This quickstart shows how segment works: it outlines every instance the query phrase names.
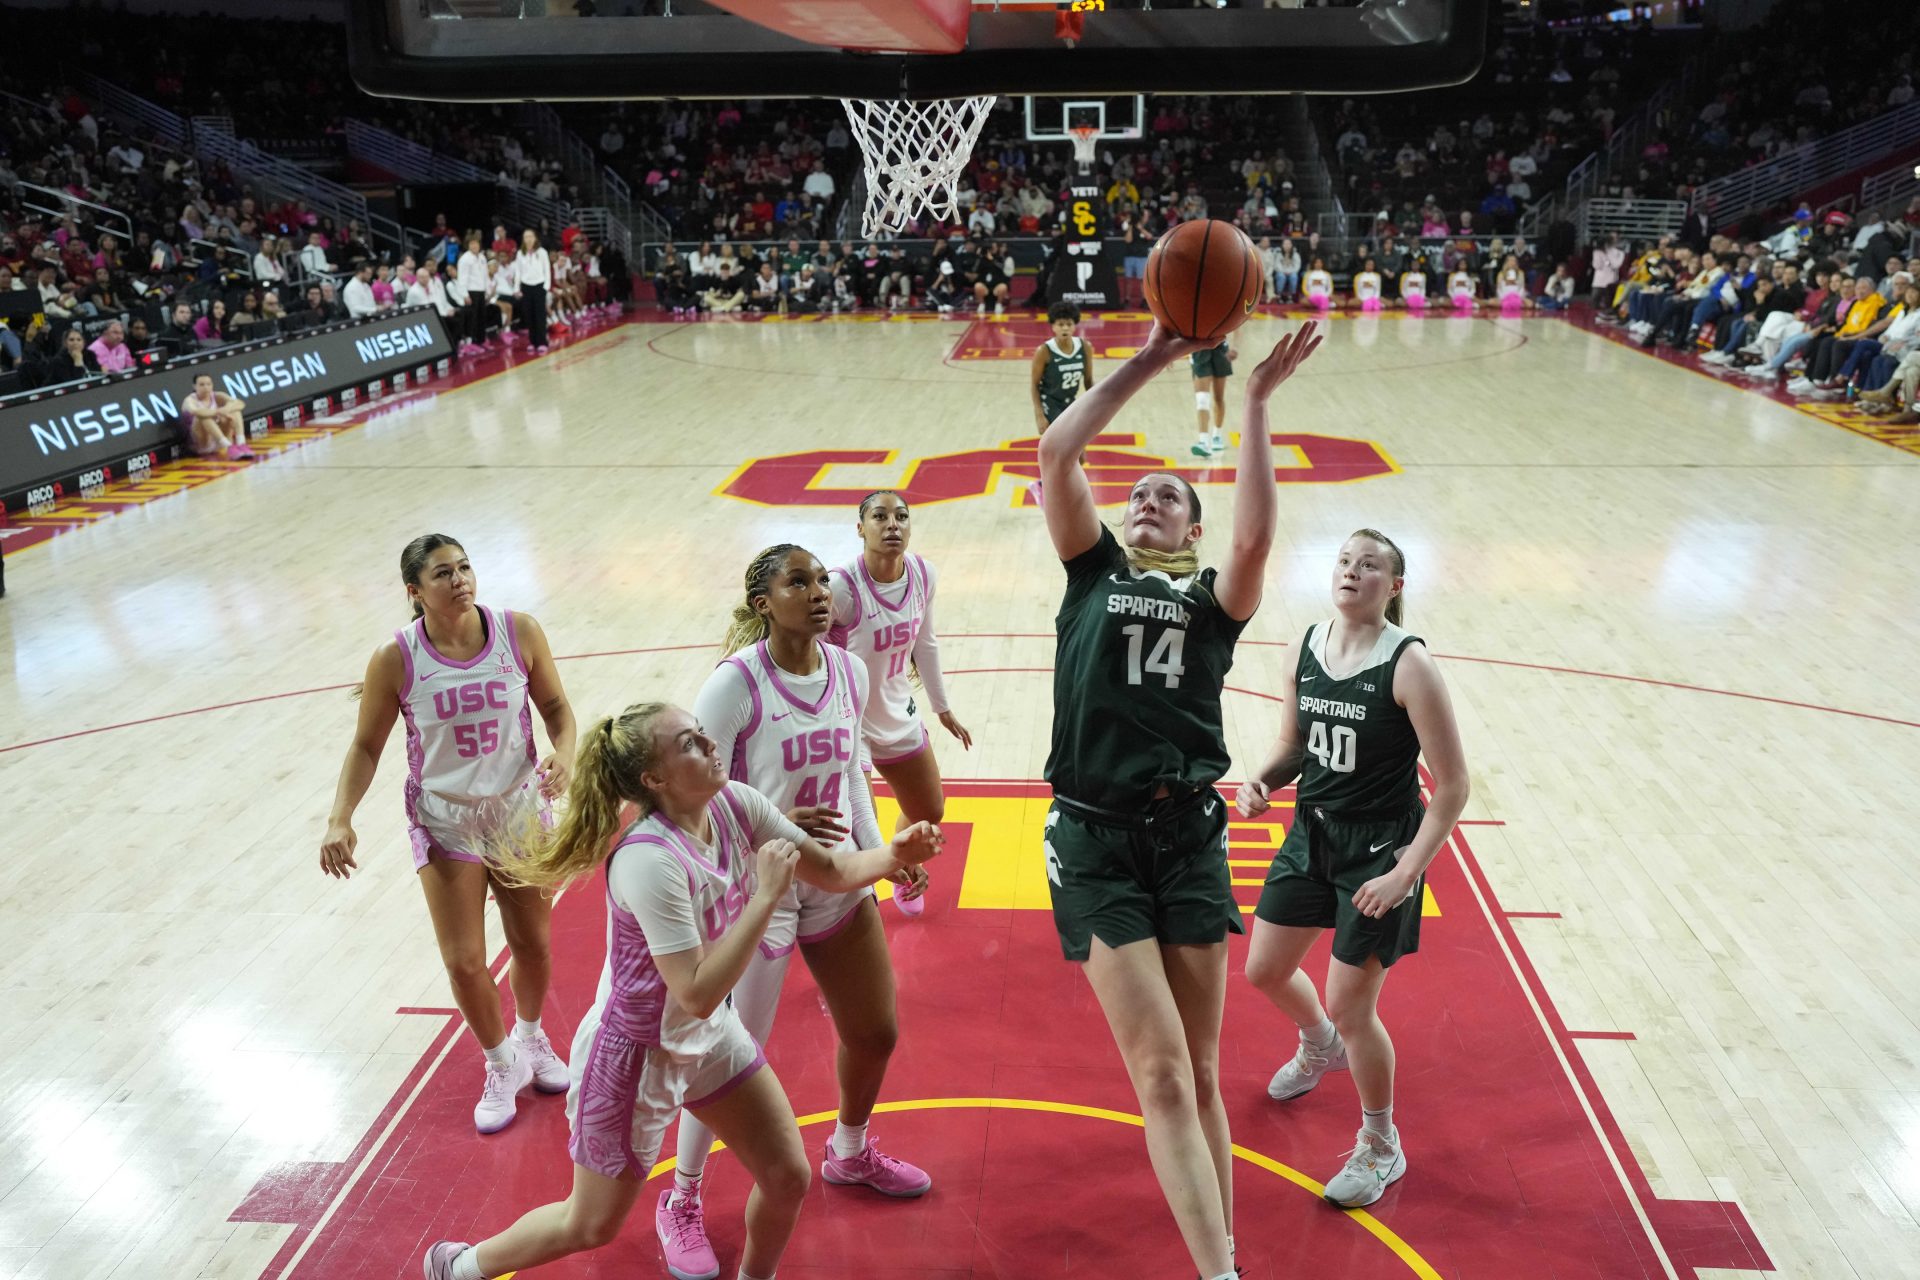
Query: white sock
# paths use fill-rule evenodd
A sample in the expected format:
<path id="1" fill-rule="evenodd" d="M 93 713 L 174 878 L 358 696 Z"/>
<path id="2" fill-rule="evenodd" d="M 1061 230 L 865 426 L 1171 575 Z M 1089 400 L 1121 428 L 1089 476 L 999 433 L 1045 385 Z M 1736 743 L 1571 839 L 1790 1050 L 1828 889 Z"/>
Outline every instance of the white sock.
<path id="1" fill-rule="evenodd" d="M 1330 1046 L 1337 1036 L 1337 1030 L 1328 1018 L 1324 1016 L 1315 1027 L 1301 1029 L 1300 1035 L 1303 1040 L 1317 1047 L 1324 1048 Z"/>
<path id="2" fill-rule="evenodd" d="M 865 1149 L 869 1124 L 852 1126 L 836 1121 L 836 1129 L 831 1141 L 832 1148 L 835 1155 L 842 1159 L 849 1159 L 859 1155 Z"/>
<path id="3" fill-rule="evenodd" d="M 1363 1109 L 1363 1127 L 1367 1132 L 1383 1138 L 1389 1139 L 1393 1138 L 1392 1103 L 1379 1111 Z"/>
<path id="4" fill-rule="evenodd" d="M 483 1051 L 490 1065 L 498 1067 L 510 1066 L 518 1058 L 518 1051 L 509 1038 L 504 1038 L 499 1044 Z"/>
<path id="5" fill-rule="evenodd" d="M 674 1176 L 674 1189 L 673 1202 L 681 1203 L 688 1199 L 698 1199 L 702 1180 L 702 1173 L 688 1174 L 676 1168 Z"/>
<path id="6" fill-rule="evenodd" d="M 768 1277 L 753 1277 L 743 1267 L 738 1274 L 738 1280 L 775 1280 L 774 1275 L 770 1273 Z"/>
<path id="7" fill-rule="evenodd" d="M 516 1024 L 514 1030 L 514 1034 L 521 1039 L 530 1039 L 542 1033 L 541 1021 L 537 1018 L 530 1021 L 516 1016 Z"/>
<path id="8" fill-rule="evenodd" d="M 452 1264 L 451 1271 L 452 1280 L 485 1280 L 477 1259 L 477 1248 L 469 1247 L 456 1257 Z"/>

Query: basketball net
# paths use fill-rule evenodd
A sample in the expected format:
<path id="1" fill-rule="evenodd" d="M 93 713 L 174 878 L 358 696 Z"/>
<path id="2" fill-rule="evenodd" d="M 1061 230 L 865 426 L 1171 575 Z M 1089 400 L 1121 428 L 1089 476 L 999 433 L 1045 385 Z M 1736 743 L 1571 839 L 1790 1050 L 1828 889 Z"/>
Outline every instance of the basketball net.
<path id="1" fill-rule="evenodd" d="M 1073 127 L 1068 130 L 1079 172 L 1083 174 L 1092 172 L 1097 160 L 1097 150 L 1099 139 L 1099 131 L 1097 127 Z"/>
<path id="2" fill-rule="evenodd" d="M 862 225 L 864 238 L 899 233 L 922 214 L 949 222 L 957 213 L 956 185 L 996 100 L 995 96 L 925 101 L 842 99 L 863 157 L 867 191 Z"/>

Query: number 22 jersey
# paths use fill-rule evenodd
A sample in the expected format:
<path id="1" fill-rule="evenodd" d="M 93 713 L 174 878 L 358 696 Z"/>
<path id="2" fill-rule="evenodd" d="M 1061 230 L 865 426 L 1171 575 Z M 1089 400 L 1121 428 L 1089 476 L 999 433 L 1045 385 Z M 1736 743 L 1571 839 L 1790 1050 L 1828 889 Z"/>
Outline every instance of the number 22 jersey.
<path id="1" fill-rule="evenodd" d="M 1069 580 L 1057 618 L 1052 743 L 1045 776 L 1057 794 L 1097 807 L 1128 811 L 1144 806 L 1163 783 L 1175 794 L 1209 786 L 1223 776 L 1230 762 L 1222 731 L 1221 693 L 1236 642 L 1247 623 L 1229 618 L 1213 593 L 1218 571 L 1210 567 L 1183 579 L 1132 570 L 1114 533 L 1103 527 L 1096 545 L 1064 564 Z"/>

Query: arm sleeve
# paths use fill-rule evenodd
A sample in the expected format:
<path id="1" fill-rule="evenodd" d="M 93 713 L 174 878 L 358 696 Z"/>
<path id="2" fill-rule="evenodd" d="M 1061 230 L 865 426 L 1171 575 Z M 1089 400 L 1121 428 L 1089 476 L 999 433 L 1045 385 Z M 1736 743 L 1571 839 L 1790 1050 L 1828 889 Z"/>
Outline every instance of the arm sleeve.
<path id="1" fill-rule="evenodd" d="M 845 768 L 847 811 L 850 818 L 848 825 L 855 849 L 879 848 L 883 843 L 866 777 L 858 758 L 864 751 L 856 751 L 854 760 L 849 762 Z M 849 665 L 856 689 L 856 700 L 863 716 L 869 693 L 869 675 L 863 662 L 851 661 Z"/>
<path id="2" fill-rule="evenodd" d="M 636 918 L 651 953 L 665 955 L 699 948 L 702 938 L 686 873 L 667 852 L 650 844 L 628 845 L 616 851 L 607 868 L 609 888 L 616 903 Z"/>
<path id="3" fill-rule="evenodd" d="M 732 763 L 738 738 L 752 725 L 754 709 L 751 692 L 744 674 L 735 663 L 723 661 L 710 675 L 696 697 L 692 711 L 706 733 L 715 740 L 723 760 Z"/>
<path id="4" fill-rule="evenodd" d="M 797 844 L 807 839 L 806 833 L 794 824 L 764 795 L 743 782 L 730 782 L 728 786 L 730 794 L 739 801 L 748 821 L 751 836 L 756 849 L 769 840 L 786 839 Z"/>
<path id="5" fill-rule="evenodd" d="M 922 559 L 919 563 L 926 580 L 926 599 L 921 628 L 913 650 L 913 659 L 930 707 L 937 716 L 950 710 L 941 669 L 933 610 L 936 576 L 931 564 Z"/>
<path id="6" fill-rule="evenodd" d="M 845 570 L 835 568 L 830 574 L 833 627 L 828 637 L 831 642 L 845 647 L 846 634 L 859 618 L 859 604 L 850 577 Z"/>

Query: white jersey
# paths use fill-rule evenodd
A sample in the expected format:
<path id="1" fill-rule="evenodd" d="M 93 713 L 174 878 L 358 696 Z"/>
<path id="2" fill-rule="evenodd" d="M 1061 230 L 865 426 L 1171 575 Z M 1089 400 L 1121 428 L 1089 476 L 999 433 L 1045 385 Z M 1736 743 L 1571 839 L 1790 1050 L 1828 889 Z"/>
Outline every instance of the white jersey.
<path id="1" fill-rule="evenodd" d="M 1318 294 L 1331 296 L 1333 289 L 1333 280 L 1331 274 L 1323 270 L 1315 270 L 1307 272 L 1304 282 L 1304 288 L 1309 297 Z"/>
<path id="2" fill-rule="evenodd" d="M 1455 298 L 1473 298 L 1476 291 L 1473 277 L 1469 273 L 1462 271 L 1456 271 L 1448 277 L 1448 289 L 1449 295 Z"/>
<path id="3" fill-rule="evenodd" d="M 776 667 L 764 641 L 722 660 L 695 699 L 694 713 L 729 762 L 729 776 L 762 792 L 782 813 L 803 806 L 828 806 L 852 817 L 853 834 L 835 848 L 871 848 L 881 844 L 865 782 L 858 769 L 862 711 L 868 695 L 866 669 L 835 645 L 819 645 L 823 667 L 810 677 L 797 677 Z"/>
<path id="4" fill-rule="evenodd" d="M 1353 290 L 1355 298 L 1362 301 L 1377 300 L 1382 296 L 1382 277 L 1377 273 L 1364 271 L 1355 275 L 1353 282 Z"/>
<path id="5" fill-rule="evenodd" d="M 423 617 L 394 634 L 406 669 L 399 704 L 406 727 L 409 772 L 404 796 L 409 822 L 432 833 L 448 851 L 480 855 L 472 844 L 499 825 L 531 780 L 536 760 L 527 666 L 516 642 L 512 612 L 479 607 L 488 642 L 470 659 L 459 663 L 438 653 L 427 636 Z"/>
<path id="6" fill-rule="evenodd" d="M 915 699 L 913 672 L 917 668 L 931 708 L 937 715 L 948 710 L 938 660 L 937 640 L 931 620 L 935 578 L 931 565 L 911 552 L 904 557 L 904 573 L 899 581 L 884 584 L 874 581 L 861 556 L 832 572 L 834 626 L 825 639 L 830 644 L 841 646 L 864 663 L 870 692 L 862 721 L 863 743 L 873 759 L 883 763 L 918 753 L 928 742 Z"/>
<path id="7" fill-rule="evenodd" d="M 1498 277 L 1496 291 L 1501 298 L 1523 296 L 1525 291 L 1525 275 L 1516 269 L 1509 271 L 1503 270 Z"/>

